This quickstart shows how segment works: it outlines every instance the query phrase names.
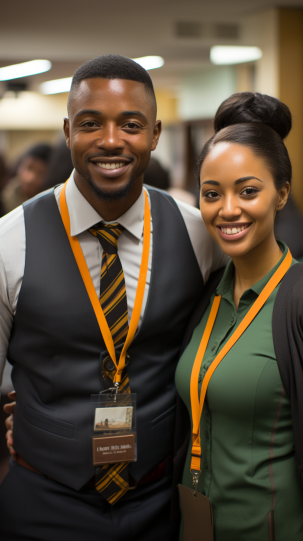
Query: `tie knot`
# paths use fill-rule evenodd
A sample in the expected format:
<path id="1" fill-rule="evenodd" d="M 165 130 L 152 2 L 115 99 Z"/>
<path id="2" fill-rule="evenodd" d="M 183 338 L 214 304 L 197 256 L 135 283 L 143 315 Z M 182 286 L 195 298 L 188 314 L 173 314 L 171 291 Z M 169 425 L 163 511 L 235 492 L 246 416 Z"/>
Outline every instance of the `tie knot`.
<path id="1" fill-rule="evenodd" d="M 117 254 L 117 248 L 118 240 L 121 234 L 124 229 L 125 228 L 117 223 L 107 224 L 102 223 L 104 222 L 100 222 L 88 230 L 96 237 L 97 237 L 102 247 L 104 252 L 110 254 Z"/>

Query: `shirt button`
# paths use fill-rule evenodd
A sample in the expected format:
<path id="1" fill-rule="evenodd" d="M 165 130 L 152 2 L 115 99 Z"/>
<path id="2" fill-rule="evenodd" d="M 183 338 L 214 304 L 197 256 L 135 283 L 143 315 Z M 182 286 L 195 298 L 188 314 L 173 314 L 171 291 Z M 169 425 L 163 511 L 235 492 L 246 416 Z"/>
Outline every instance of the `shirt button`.
<path id="1" fill-rule="evenodd" d="M 209 468 L 209 467 L 208 463 L 205 463 L 205 469 L 208 470 Z"/>

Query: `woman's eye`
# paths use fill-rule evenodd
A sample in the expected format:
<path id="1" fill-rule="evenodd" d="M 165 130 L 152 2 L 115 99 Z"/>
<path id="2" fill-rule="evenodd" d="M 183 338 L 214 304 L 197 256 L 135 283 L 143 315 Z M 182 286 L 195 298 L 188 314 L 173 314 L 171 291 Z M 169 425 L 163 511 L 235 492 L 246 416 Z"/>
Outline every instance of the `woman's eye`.
<path id="1" fill-rule="evenodd" d="M 218 193 L 214 191 L 209 191 L 204 194 L 204 197 L 209 199 L 213 199 L 217 197 L 218 197 Z"/>
<path id="2" fill-rule="evenodd" d="M 245 195 L 250 196 L 255 195 L 258 191 L 257 189 L 252 187 L 247 187 L 249 188 L 245 188 L 242 192 L 242 195 Z"/>

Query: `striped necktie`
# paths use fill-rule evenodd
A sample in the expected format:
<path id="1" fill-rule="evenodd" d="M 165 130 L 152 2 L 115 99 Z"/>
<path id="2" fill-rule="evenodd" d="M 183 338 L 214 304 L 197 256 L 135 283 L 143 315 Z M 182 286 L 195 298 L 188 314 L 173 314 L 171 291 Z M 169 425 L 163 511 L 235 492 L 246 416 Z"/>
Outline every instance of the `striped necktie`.
<path id="1" fill-rule="evenodd" d="M 107 224 L 100 222 L 90 229 L 90 233 L 97 237 L 103 249 L 101 269 L 100 295 L 99 300 L 110 330 L 113 340 L 115 346 L 123 344 L 126 338 L 128 330 L 128 313 L 126 292 L 124 275 L 120 259 L 117 252 L 117 248 L 118 240 L 124 228 L 117 223 Z M 97 469 L 95 483 L 96 490 L 113 506 L 129 488 L 128 477 L 128 461 L 123 463 L 107 464 Z M 127 373 L 122 376 L 119 390 L 123 393 L 130 393 L 129 378 Z M 113 381 L 116 370 L 108 371 L 105 364 L 103 368 L 103 379 Z"/>

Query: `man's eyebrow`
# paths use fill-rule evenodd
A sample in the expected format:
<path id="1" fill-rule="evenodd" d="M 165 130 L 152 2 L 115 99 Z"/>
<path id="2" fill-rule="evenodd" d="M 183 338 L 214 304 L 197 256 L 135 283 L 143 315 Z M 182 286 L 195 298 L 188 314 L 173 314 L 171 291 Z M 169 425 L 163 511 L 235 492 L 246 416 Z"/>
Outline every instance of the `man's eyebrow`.
<path id="1" fill-rule="evenodd" d="M 102 115 L 102 112 L 97 110 L 89 109 L 83 109 L 85 110 L 81 110 L 77 113 L 76 113 L 75 117 L 78 117 L 84 115 Z M 138 116 L 143 118 L 146 120 L 147 120 L 145 115 L 141 112 L 136 110 L 132 111 L 123 111 L 121 114 L 124 116 Z"/>
<path id="2" fill-rule="evenodd" d="M 89 109 L 84 109 L 86 110 L 81 110 L 77 113 L 76 113 L 75 117 L 78 117 L 87 114 L 101 115 L 102 113 L 100 111 Z"/>
<path id="3" fill-rule="evenodd" d="M 253 176 L 245 176 L 247 177 L 242 177 L 238 179 L 233 183 L 236 185 L 242 183 L 249 180 L 255 179 L 263 183 L 263 181 L 257 177 Z M 220 182 L 212 180 L 206 180 L 200 185 L 208 184 L 218 186 L 220 185 Z"/>
<path id="4" fill-rule="evenodd" d="M 124 111 L 122 114 L 125 116 L 139 116 L 145 119 L 146 121 L 146 117 L 142 112 L 138 111 L 134 110 L 136 111 Z"/>

